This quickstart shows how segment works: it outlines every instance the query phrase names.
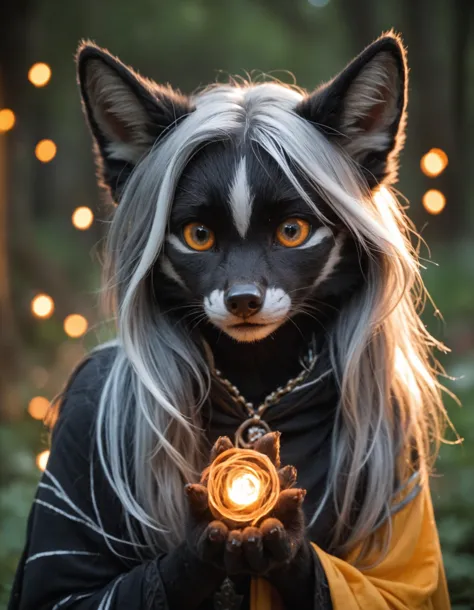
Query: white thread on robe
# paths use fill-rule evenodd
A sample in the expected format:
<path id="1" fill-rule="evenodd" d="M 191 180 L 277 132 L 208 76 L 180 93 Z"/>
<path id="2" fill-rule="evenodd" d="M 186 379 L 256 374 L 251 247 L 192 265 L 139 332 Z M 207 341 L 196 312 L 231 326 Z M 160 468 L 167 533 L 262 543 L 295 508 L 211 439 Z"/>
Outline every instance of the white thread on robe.
<path id="1" fill-rule="evenodd" d="M 25 565 L 31 562 L 41 558 L 53 556 L 58 555 L 81 555 L 94 556 L 98 556 L 101 554 L 87 551 L 73 550 L 56 550 L 54 551 L 50 551 L 40 552 L 35 554 L 31 556 L 25 561 Z"/>

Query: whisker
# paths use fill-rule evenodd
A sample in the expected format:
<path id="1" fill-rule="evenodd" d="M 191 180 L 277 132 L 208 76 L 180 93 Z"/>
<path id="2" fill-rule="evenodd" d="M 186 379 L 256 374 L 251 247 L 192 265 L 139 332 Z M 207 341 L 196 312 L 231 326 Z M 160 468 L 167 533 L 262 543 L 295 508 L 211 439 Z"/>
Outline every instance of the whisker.
<path id="1" fill-rule="evenodd" d="M 292 318 L 291 316 L 287 315 L 286 317 L 285 315 L 285 320 L 287 320 L 291 322 L 296 328 L 304 340 L 306 338 L 304 334 L 301 330 L 297 324 Z"/>

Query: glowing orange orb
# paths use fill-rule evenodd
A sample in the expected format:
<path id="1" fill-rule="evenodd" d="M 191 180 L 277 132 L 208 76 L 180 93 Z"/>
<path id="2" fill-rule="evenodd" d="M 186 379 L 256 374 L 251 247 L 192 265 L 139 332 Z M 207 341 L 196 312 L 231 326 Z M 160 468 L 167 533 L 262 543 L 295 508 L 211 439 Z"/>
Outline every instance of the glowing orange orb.
<path id="1" fill-rule="evenodd" d="M 48 399 L 42 396 L 36 396 L 31 399 L 28 406 L 28 412 L 33 419 L 41 420 L 45 417 L 50 405 L 50 403 Z"/>
<path id="2" fill-rule="evenodd" d="M 49 458 L 50 454 L 50 450 L 46 450 L 37 455 L 36 462 L 37 466 L 41 471 L 45 471 Z"/>
<path id="3" fill-rule="evenodd" d="M 83 206 L 75 209 L 72 216 L 72 222 L 75 228 L 82 230 L 87 230 L 91 225 L 94 219 L 93 212 L 87 207 Z"/>
<path id="4" fill-rule="evenodd" d="M 32 65 L 28 73 L 28 79 L 34 86 L 38 87 L 42 87 L 46 85 L 49 81 L 52 73 L 51 69 L 47 63 L 39 62 Z"/>
<path id="5" fill-rule="evenodd" d="M 243 527 L 256 524 L 264 517 L 269 514 L 276 504 L 280 491 L 278 474 L 274 465 L 267 456 L 252 449 L 231 448 L 219 454 L 209 467 L 206 474 L 210 510 L 215 517 L 222 520 L 232 527 Z"/>
<path id="6" fill-rule="evenodd" d="M 448 158 L 445 152 L 438 148 L 433 148 L 421 158 L 420 166 L 424 174 L 430 177 L 435 177 L 442 173 L 448 164 Z"/>
<path id="7" fill-rule="evenodd" d="M 15 125 L 16 119 L 14 112 L 11 109 L 5 108 L 0 111 L 0 132 L 6 132 L 12 129 Z"/>
<path id="8" fill-rule="evenodd" d="M 431 189 L 424 194 L 422 201 L 423 205 L 427 212 L 433 215 L 441 214 L 446 205 L 446 199 L 443 193 L 435 189 Z"/>
<path id="9" fill-rule="evenodd" d="M 259 497 L 261 486 L 260 482 L 257 476 L 250 473 L 245 473 L 247 474 L 239 475 L 229 481 L 228 496 L 232 503 L 243 506 L 247 506 L 255 502 Z"/>
<path id="10" fill-rule="evenodd" d="M 70 314 L 64 321 L 64 330 L 68 336 L 73 338 L 77 338 L 81 336 L 86 332 L 88 327 L 88 323 L 85 317 L 79 314 Z"/>
<path id="11" fill-rule="evenodd" d="M 56 144 L 52 140 L 44 139 L 37 143 L 35 150 L 35 155 L 41 162 L 46 163 L 50 162 L 56 156 L 57 148 Z"/>
<path id="12" fill-rule="evenodd" d="M 49 318 L 54 311 L 54 303 L 53 299 L 49 296 L 45 294 L 39 294 L 32 300 L 31 304 L 31 308 L 32 312 L 36 317 L 43 318 Z"/>

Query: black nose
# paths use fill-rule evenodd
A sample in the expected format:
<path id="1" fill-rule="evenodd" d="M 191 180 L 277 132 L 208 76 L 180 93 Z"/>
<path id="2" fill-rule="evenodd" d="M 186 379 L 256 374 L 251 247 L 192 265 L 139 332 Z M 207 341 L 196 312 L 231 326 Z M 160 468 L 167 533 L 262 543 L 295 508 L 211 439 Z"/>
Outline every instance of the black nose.
<path id="1" fill-rule="evenodd" d="M 263 291 L 257 284 L 233 284 L 226 292 L 224 298 L 227 309 L 233 314 L 243 318 L 247 318 L 257 313 L 262 308 L 264 297 Z"/>

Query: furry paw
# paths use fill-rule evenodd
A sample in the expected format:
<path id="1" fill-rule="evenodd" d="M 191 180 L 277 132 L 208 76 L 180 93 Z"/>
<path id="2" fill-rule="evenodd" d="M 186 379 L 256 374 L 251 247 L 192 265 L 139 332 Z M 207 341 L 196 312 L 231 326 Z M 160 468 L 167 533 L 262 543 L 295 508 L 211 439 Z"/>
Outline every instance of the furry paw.
<path id="1" fill-rule="evenodd" d="M 200 484 L 191 484 L 186 486 L 191 518 L 188 543 L 202 560 L 225 568 L 228 575 L 247 574 L 265 574 L 292 561 L 298 551 L 305 542 L 305 522 L 302 505 L 306 494 L 305 490 L 292 487 L 296 482 L 296 469 L 292 466 L 280 467 L 280 433 L 275 432 L 264 435 L 255 445 L 255 450 L 268 456 L 278 470 L 280 491 L 277 502 L 272 511 L 256 526 L 249 526 L 242 529 L 229 529 L 225 523 L 214 518 L 209 508 L 208 493 L 206 486 L 208 469 L 203 470 Z M 220 437 L 213 446 L 211 453 L 211 462 L 224 451 L 234 447 L 228 437 Z"/>

